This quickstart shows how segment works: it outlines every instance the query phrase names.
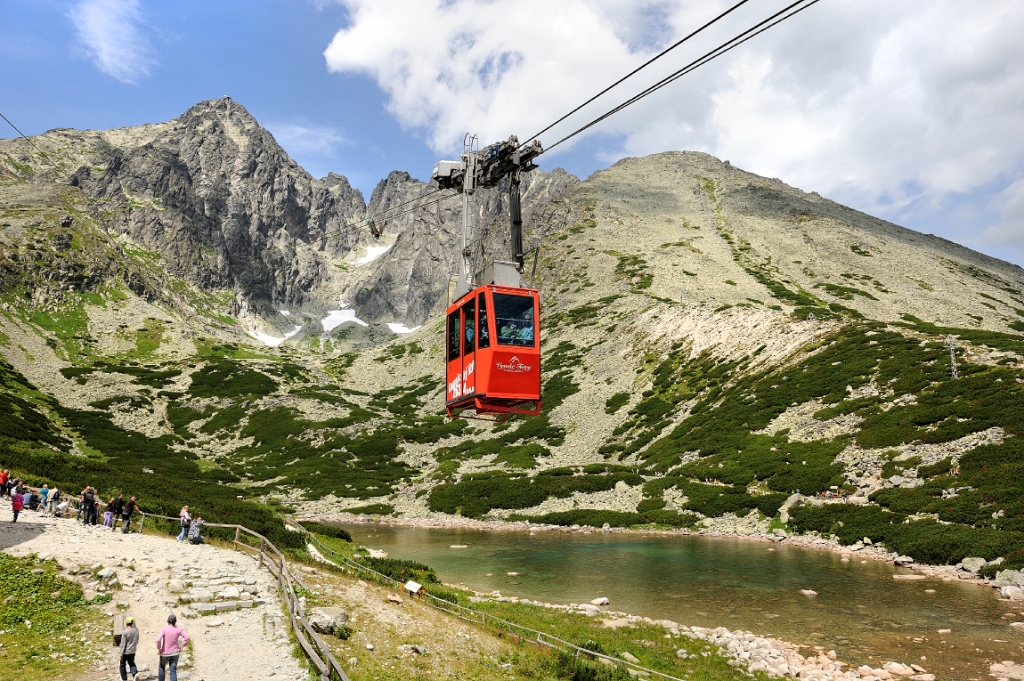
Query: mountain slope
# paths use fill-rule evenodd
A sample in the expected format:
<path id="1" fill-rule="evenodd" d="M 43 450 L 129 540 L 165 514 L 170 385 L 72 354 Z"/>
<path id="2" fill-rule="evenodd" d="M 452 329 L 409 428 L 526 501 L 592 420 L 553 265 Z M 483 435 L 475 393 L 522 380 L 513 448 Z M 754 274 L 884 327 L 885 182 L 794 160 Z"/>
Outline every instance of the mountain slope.
<path id="1" fill-rule="evenodd" d="M 170 266 L 156 225 L 165 215 L 187 233 L 187 215 L 206 203 L 187 191 L 181 205 L 138 207 L 124 197 L 144 194 L 148 169 L 175 166 L 147 161 L 146 140 L 188 138 L 215 159 L 234 134 L 229 103 L 211 103 L 214 120 L 144 131 L 95 133 L 135 159 L 81 173 L 77 188 L 37 171 L 2 180 L 0 342 L 13 379 L 4 390 L 15 396 L 20 374 L 49 397 L 38 404 L 36 463 L 55 451 L 121 462 L 144 441 L 147 461 L 179 459 L 248 499 L 321 513 L 345 509 L 589 524 L 689 526 L 739 532 L 774 529 L 833 532 L 849 543 L 868 537 L 923 560 L 955 562 L 969 554 L 1024 562 L 1024 510 L 1018 488 L 1024 406 L 1024 270 L 931 236 L 918 234 L 693 151 L 624 160 L 582 182 L 563 172 L 533 173 L 523 189 L 528 248 L 539 248 L 536 281 L 542 295 L 544 413 L 499 424 L 443 419 L 442 334 L 459 221 L 457 198 L 387 221 L 377 258 L 362 256 L 369 238 L 353 227 L 349 243 L 327 247 L 309 215 L 360 215 L 339 177 L 309 181 L 283 158 L 273 162 L 289 189 L 267 193 L 241 174 L 219 196 L 246 198 L 247 237 L 233 240 L 241 219 L 215 210 L 203 219 L 226 251 L 223 270 L 199 247 L 178 270 Z M 507 258 L 507 208 L 501 188 L 477 196 L 480 260 Z M 367 208 L 372 214 L 420 195 L 426 187 L 397 171 L 379 184 Z M 303 329 L 279 347 L 261 347 L 241 331 L 254 322 Z M 343 295 L 369 327 L 351 321 L 326 334 L 320 318 Z M 257 129 L 242 126 L 249 135 L 242 158 L 273 158 L 275 145 Z M 233 274 L 230 263 L 255 259 L 256 285 Z M 0 444 L 0 465 L 20 466 L 12 447 Z M 421 327 L 396 338 L 380 321 Z M 278 263 L 292 268 L 286 278 L 259 278 Z M 954 334 L 959 378 L 953 378 L 947 335 Z M 337 190 L 334 208 L 322 194 L 329 183 Z M 17 147 L 0 145 L 17 164 Z M 38 462 L 26 473 L 47 475 Z"/>

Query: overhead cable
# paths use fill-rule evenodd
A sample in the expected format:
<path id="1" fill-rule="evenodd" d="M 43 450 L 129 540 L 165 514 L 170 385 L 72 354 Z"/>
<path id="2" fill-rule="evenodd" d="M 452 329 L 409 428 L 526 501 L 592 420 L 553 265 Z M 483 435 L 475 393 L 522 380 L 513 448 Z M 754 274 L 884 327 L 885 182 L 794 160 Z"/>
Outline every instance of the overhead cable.
<path id="1" fill-rule="evenodd" d="M 415 211 L 441 202 L 459 193 L 446 195 L 432 201 L 419 204 L 398 213 L 392 212 L 398 209 L 442 191 L 441 188 L 436 188 L 419 195 L 409 200 L 386 209 L 343 224 L 324 234 L 322 238 L 332 238 L 339 235 L 347 228 L 365 224 L 371 220 L 390 220 Z"/>
<path id="2" fill-rule="evenodd" d="M 24 139 L 48 162 L 54 170 L 60 172 L 56 165 L 35 143 L 31 138 L 27 136 L 4 115 L 0 112 L 0 117 Z"/>
<path id="3" fill-rule="evenodd" d="M 684 37 L 613 83 L 535 134 L 526 139 L 522 144 L 527 144 L 583 108 L 642 70 L 717 22 L 751 0 L 742 0 Z"/>
<path id="4" fill-rule="evenodd" d="M 798 0 L 746 30 L 644 90 L 552 144 L 545 147 L 544 153 L 549 151 L 613 115 L 680 78 L 737 47 L 819 2 L 820 0 Z"/>

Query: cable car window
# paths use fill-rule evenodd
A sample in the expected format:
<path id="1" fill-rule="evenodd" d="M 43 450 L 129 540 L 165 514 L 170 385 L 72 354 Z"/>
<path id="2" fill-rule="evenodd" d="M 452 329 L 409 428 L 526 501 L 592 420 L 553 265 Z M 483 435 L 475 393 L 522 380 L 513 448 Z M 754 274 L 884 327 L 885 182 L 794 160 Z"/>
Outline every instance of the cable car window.
<path id="1" fill-rule="evenodd" d="M 475 301 L 471 300 L 462 307 L 464 314 L 465 342 L 464 352 L 467 354 L 474 352 L 475 347 L 476 325 L 476 320 Z"/>
<path id="2" fill-rule="evenodd" d="M 478 299 L 479 305 L 478 348 L 488 348 L 490 344 L 486 298 L 485 294 L 480 294 Z"/>
<path id="3" fill-rule="evenodd" d="M 448 361 L 460 358 L 460 311 L 455 311 L 448 315 Z"/>
<path id="4" fill-rule="evenodd" d="M 520 296 L 494 293 L 494 312 L 498 334 L 498 345 L 534 346 L 534 315 L 533 298 L 529 296 Z"/>

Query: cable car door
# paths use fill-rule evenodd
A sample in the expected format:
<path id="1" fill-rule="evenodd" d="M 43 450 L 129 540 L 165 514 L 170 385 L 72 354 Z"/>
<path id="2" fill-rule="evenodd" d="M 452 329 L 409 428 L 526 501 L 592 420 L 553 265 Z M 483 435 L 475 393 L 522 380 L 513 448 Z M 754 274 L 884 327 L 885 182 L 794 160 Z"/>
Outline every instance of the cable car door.
<path id="1" fill-rule="evenodd" d="M 463 334 L 462 370 L 461 377 L 463 396 L 470 396 L 476 393 L 476 343 L 477 331 L 475 297 L 473 297 L 462 306 L 461 311 Z"/>
<path id="2" fill-rule="evenodd" d="M 447 375 L 446 402 L 451 403 L 476 394 L 476 369 L 475 354 L 476 336 L 475 299 L 471 299 L 463 305 L 449 312 L 447 327 Z"/>

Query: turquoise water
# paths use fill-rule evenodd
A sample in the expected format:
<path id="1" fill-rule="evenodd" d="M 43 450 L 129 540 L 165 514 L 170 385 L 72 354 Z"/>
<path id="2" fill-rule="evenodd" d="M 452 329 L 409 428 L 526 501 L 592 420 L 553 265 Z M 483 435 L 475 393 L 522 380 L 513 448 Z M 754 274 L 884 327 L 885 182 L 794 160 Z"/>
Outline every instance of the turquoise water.
<path id="1" fill-rule="evenodd" d="M 390 557 L 416 560 L 434 567 L 442 581 L 463 584 L 473 589 L 557 603 L 586 602 L 601 595 L 610 598 L 611 609 L 693 625 L 742 629 L 804 645 L 835 649 L 843 661 L 876 665 L 890 659 L 919 664 L 940 678 L 962 679 L 983 678 L 991 661 L 1024 660 L 1024 633 L 1009 626 L 1005 613 L 1023 621 L 1022 607 L 999 601 L 996 589 L 940 580 L 894 581 L 892 574 L 908 571 L 873 561 L 862 564 L 855 552 L 847 563 L 833 552 L 710 537 L 558 532 L 496 532 L 462 529 L 427 529 L 368 524 L 344 524 L 359 544 L 388 551 Z M 819 592 L 814 598 L 801 595 L 801 588 Z M 951 629 L 953 633 L 940 635 L 938 629 Z"/>

